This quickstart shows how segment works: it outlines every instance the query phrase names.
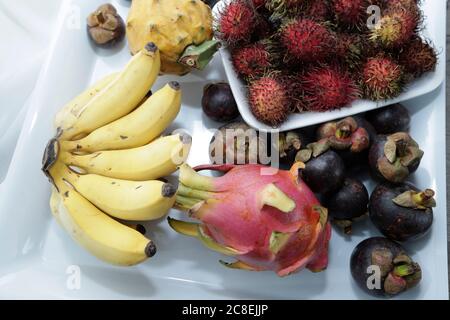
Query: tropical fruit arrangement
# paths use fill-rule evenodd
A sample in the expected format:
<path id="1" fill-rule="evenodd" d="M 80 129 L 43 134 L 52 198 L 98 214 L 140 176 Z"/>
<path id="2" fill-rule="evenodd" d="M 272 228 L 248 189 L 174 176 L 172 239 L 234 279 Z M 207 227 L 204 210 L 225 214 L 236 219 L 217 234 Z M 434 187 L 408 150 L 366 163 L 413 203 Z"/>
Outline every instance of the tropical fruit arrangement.
<path id="1" fill-rule="evenodd" d="M 217 23 L 216 35 L 228 48 L 235 71 L 248 85 L 248 101 L 251 111 L 258 120 L 272 126 L 280 125 L 291 112 L 326 111 L 349 106 L 355 100 L 361 98 L 377 101 L 395 98 L 404 90 L 409 82 L 436 68 L 436 52 L 431 43 L 419 35 L 423 17 L 417 0 L 230 0 L 221 8 Z"/>
<path id="2" fill-rule="evenodd" d="M 55 134 L 45 149 L 42 169 L 52 184 L 50 207 L 54 217 L 73 239 L 95 256 L 111 264 L 127 266 L 138 264 L 155 255 L 157 245 L 145 235 L 146 231 L 139 222 L 163 218 L 173 208 L 187 213 L 191 221 L 168 218 L 169 226 L 179 234 L 196 238 L 206 247 L 229 257 L 232 261 L 220 261 L 225 267 L 250 271 L 272 271 L 281 276 L 287 276 L 306 268 L 316 273 L 327 268 L 332 223 L 336 226 L 337 235 L 351 239 L 352 226 L 367 217 L 384 237 L 369 238 L 356 245 L 350 260 L 350 271 L 357 284 L 371 295 L 390 297 L 415 287 L 422 278 L 421 268 L 398 242 L 420 240 L 432 227 L 435 192 L 406 182 L 420 166 L 424 152 L 409 133 L 411 117 L 404 105 L 397 104 L 362 114 L 266 137 L 236 118 L 240 115 L 230 87 L 226 82 L 211 83 L 202 88 L 201 107 L 207 117 L 225 124 L 216 131 L 209 145 L 211 163 L 191 168 L 186 162 L 193 140 L 188 134 L 165 132 L 178 114 L 182 104 L 181 85 L 173 80 L 152 93 L 151 88 L 160 73 L 184 74 L 195 68 L 202 69 L 217 49 L 217 41 L 213 40 L 213 21 L 210 8 L 200 0 L 133 0 L 126 25 L 113 6 L 106 3 L 87 17 L 88 33 L 92 41 L 104 47 L 120 42 L 125 29 L 132 55 L 127 65 L 119 72 L 105 76 L 61 108 L 55 116 Z M 400 93 L 407 81 L 434 69 L 436 58 L 434 48 L 416 34 L 422 17 L 417 2 L 412 0 L 320 0 L 231 0 L 224 8 L 217 22 L 217 36 L 229 46 L 237 72 L 248 82 L 250 105 L 259 119 L 273 125 L 281 123 L 291 111 L 326 110 L 342 107 L 361 96 L 376 100 L 392 98 Z M 384 9 L 381 19 L 374 29 L 367 29 L 365 10 L 374 3 Z M 368 288 L 368 266 L 379 266 L 381 287 Z M 370 195 L 362 180 L 368 173 L 377 186 Z M 163 178 L 177 171 L 178 183 L 170 183 Z M 198 173 L 204 170 L 216 171 L 222 175 L 209 176 Z M 271 162 L 262 161 L 268 151 Z"/>

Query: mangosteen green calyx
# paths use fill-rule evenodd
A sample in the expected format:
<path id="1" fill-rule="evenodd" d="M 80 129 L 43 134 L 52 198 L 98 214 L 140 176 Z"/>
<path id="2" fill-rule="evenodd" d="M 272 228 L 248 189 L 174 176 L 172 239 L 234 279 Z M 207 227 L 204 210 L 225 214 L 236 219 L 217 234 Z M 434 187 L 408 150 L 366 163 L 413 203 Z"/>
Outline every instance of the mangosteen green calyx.
<path id="1" fill-rule="evenodd" d="M 111 46 L 123 40 L 125 33 L 125 26 L 124 22 L 113 5 L 109 4 L 103 4 L 87 17 L 87 24 L 88 34 L 95 44 L 106 47 Z"/>
<path id="2" fill-rule="evenodd" d="M 369 152 L 369 164 L 373 173 L 379 178 L 394 183 L 400 183 L 405 181 L 410 174 L 416 171 L 419 166 L 424 153 L 419 147 L 416 141 L 412 139 L 408 133 L 404 132 L 400 132 L 390 135 L 378 135 Z"/>
<path id="3" fill-rule="evenodd" d="M 347 165 L 352 165 L 356 163 L 361 162 L 362 158 L 367 159 L 367 154 L 362 153 L 369 149 L 371 140 L 370 135 L 367 129 L 358 123 L 358 121 L 353 117 L 348 117 L 337 122 L 329 122 L 320 126 L 317 132 L 317 136 L 318 140 L 328 139 L 329 147 L 336 151 L 337 151 Z"/>
<path id="4" fill-rule="evenodd" d="M 422 275 L 421 269 L 418 263 L 414 262 L 402 247 L 397 243 L 391 240 L 381 237 L 374 237 L 365 240 L 358 244 L 351 255 L 350 266 L 352 277 L 362 290 L 372 295 L 380 297 L 391 297 L 401 293 L 414 287 L 421 281 Z"/>
<path id="5" fill-rule="evenodd" d="M 301 161 L 305 163 L 305 168 L 299 170 L 299 175 L 314 193 L 326 194 L 334 191 L 340 188 L 345 178 L 345 166 L 343 161 L 337 153 L 328 149 L 326 141 L 320 141 L 316 143 L 309 144 L 307 148 L 299 151 L 296 157 L 296 161 Z"/>
<path id="6" fill-rule="evenodd" d="M 368 121 L 372 124 L 378 134 L 391 134 L 397 132 L 406 132 L 409 130 L 411 118 L 408 110 L 403 105 L 399 104 L 395 104 L 383 108 L 377 109 L 367 113 L 366 117 Z"/>
<path id="7" fill-rule="evenodd" d="M 207 116 L 213 120 L 220 122 L 225 122 L 230 121 L 238 117 L 239 113 L 236 102 L 233 95 L 230 87 L 228 83 L 221 82 L 215 83 L 208 84 L 204 87 L 202 101 L 202 107 L 204 112 Z"/>
<path id="8" fill-rule="evenodd" d="M 238 121 L 236 122 L 232 122 L 222 126 L 216 131 L 210 142 L 209 148 L 209 152 L 211 163 L 216 164 L 239 164 L 260 163 L 260 155 L 267 155 L 267 137 L 253 129 L 243 122 Z"/>
<path id="9" fill-rule="evenodd" d="M 413 185 L 408 183 L 404 183 L 400 185 L 395 185 L 388 183 L 384 183 L 377 186 L 370 197 L 369 208 L 370 217 L 372 221 L 382 234 L 391 239 L 398 241 L 404 241 L 417 239 L 421 237 L 429 231 L 433 221 L 433 212 L 432 208 L 436 206 L 434 198 L 434 190 L 428 189 L 421 191 Z"/>
<path id="10" fill-rule="evenodd" d="M 327 196 L 324 203 L 328 210 L 329 215 L 337 225 L 343 228 L 346 234 L 351 234 L 352 221 L 363 216 L 367 213 L 369 200 L 369 195 L 367 190 L 363 183 L 359 180 L 346 177 L 341 188 L 332 194 Z"/>

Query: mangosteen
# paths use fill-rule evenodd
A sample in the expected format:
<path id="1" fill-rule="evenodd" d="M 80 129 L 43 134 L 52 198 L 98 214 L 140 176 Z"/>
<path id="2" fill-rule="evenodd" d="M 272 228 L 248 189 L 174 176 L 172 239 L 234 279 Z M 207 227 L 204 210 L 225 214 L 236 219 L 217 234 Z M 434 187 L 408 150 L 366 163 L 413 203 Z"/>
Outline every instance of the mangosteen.
<path id="1" fill-rule="evenodd" d="M 238 164 L 261 163 L 261 156 L 267 155 L 269 158 L 267 147 L 268 143 L 265 135 L 248 126 L 245 122 L 232 122 L 222 126 L 216 131 L 210 142 L 209 149 L 210 160 L 214 164 L 222 164 L 226 163 L 231 164 Z"/>
<path id="2" fill-rule="evenodd" d="M 363 183 L 359 180 L 347 177 L 345 178 L 341 188 L 332 194 L 326 196 L 324 203 L 328 210 L 329 215 L 337 225 L 343 228 L 346 234 L 350 234 L 353 220 L 366 214 L 368 209 L 369 195 L 367 190 Z"/>
<path id="3" fill-rule="evenodd" d="M 372 221 L 382 234 L 391 239 L 398 241 L 404 241 L 417 239 L 421 237 L 429 231 L 433 221 L 433 212 L 432 208 L 436 206 L 434 198 L 434 191 L 430 189 L 422 191 L 410 183 L 404 183 L 399 185 L 395 185 L 388 183 L 383 183 L 376 187 L 370 197 L 369 209 L 370 217 Z"/>
<path id="4" fill-rule="evenodd" d="M 279 156 L 280 168 L 287 169 L 291 167 L 295 161 L 296 154 L 300 149 L 305 147 L 312 142 L 311 136 L 305 130 L 300 129 L 281 133 L 279 134 L 278 145 L 276 146 L 279 151 Z"/>
<path id="5" fill-rule="evenodd" d="M 358 121 L 362 124 L 362 120 L 360 117 L 357 121 L 355 117 L 348 117 L 337 122 L 329 122 L 320 126 L 317 132 L 317 140 L 328 139 L 330 147 L 338 153 L 344 161 L 345 164 L 349 167 L 365 162 L 367 158 L 367 150 L 369 149 L 371 141 L 368 129 L 358 123 Z"/>
<path id="6" fill-rule="evenodd" d="M 305 163 L 305 168 L 299 170 L 299 175 L 314 193 L 326 194 L 334 191 L 341 187 L 345 177 L 345 168 L 344 163 L 340 156 L 335 152 L 331 150 L 324 151 L 320 150 L 321 144 L 313 143 L 306 149 L 301 150 L 297 153 L 296 160 L 301 161 Z"/>
<path id="7" fill-rule="evenodd" d="M 366 115 L 367 119 L 373 126 L 378 134 L 390 134 L 401 131 L 405 132 L 409 131 L 411 117 L 408 110 L 403 105 L 399 104 L 395 104 L 386 107 L 369 112 Z"/>
<path id="8" fill-rule="evenodd" d="M 212 83 L 205 86 L 203 92 L 202 102 L 202 107 L 205 114 L 214 121 L 223 122 L 231 121 L 239 116 L 238 108 L 230 87 L 228 83 L 218 82 L 220 83 Z"/>
<path id="9" fill-rule="evenodd" d="M 416 141 L 412 139 L 408 133 L 403 132 L 399 132 L 391 135 L 378 135 L 371 147 L 369 153 L 369 164 L 372 172 L 377 178 L 394 183 L 400 183 L 405 181 L 410 174 L 416 171 L 419 166 L 424 153 L 419 147 Z"/>
<path id="10" fill-rule="evenodd" d="M 90 39 L 97 45 L 101 47 L 110 47 L 120 42 L 124 39 L 126 31 L 125 28 L 125 24 L 123 20 L 117 12 L 116 8 L 110 4 L 104 4 L 99 7 L 87 17 L 87 28 Z"/>
<path id="11" fill-rule="evenodd" d="M 418 263 L 414 262 L 402 247 L 397 243 L 391 240 L 381 237 L 373 237 L 360 242 L 353 251 L 350 260 L 350 267 L 352 276 L 361 289 L 372 295 L 380 297 L 391 297 L 414 287 L 421 281 L 422 275 L 421 269 Z"/>

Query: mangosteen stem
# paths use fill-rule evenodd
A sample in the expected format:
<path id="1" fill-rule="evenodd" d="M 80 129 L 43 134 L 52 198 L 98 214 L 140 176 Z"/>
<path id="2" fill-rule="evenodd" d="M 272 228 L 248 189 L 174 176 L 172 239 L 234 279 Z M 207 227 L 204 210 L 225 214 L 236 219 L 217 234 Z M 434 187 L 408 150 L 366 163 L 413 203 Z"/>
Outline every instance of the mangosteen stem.
<path id="1" fill-rule="evenodd" d="M 408 143 L 408 142 L 403 139 L 401 139 L 396 141 L 396 153 L 398 157 L 403 157 L 407 155 Z"/>
<path id="2" fill-rule="evenodd" d="M 344 124 L 336 130 L 335 136 L 339 139 L 348 138 L 352 133 L 350 126 L 346 124 Z"/>
<path id="3" fill-rule="evenodd" d="M 429 188 L 424 191 L 420 192 L 411 191 L 407 191 L 399 195 L 393 199 L 394 203 L 400 206 L 408 208 L 412 208 L 424 210 L 428 208 L 432 208 L 436 206 L 436 202 L 434 198 L 435 192 Z"/>
<path id="4" fill-rule="evenodd" d="M 404 277 L 412 274 L 415 272 L 415 268 L 410 264 L 400 264 L 402 265 L 395 266 L 393 271 L 396 276 Z"/>
<path id="5" fill-rule="evenodd" d="M 435 193 L 434 191 L 430 189 L 426 189 L 426 190 L 422 192 L 416 193 L 412 196 L 415 203 L 419 205 L 426 206 L 430 201 L 434 197 Z"/>
<path id="6" fill-rule="evenodd" d="M 97 19 L 100 24 L 103 24 L 106 20 L 102 12 L 98 12 L 96 16 Z"/>

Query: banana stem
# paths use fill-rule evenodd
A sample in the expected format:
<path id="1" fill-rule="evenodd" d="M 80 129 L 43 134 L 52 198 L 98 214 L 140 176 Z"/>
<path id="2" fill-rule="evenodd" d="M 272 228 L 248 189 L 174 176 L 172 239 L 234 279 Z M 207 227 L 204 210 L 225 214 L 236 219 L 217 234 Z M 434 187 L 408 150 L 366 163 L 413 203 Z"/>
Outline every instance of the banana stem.
<path id="1" fill-rule="evenodd" d="M 60 152 L 66 152 L 77 151 L 78 147 L 78 141 L 60 141 Z"/>

